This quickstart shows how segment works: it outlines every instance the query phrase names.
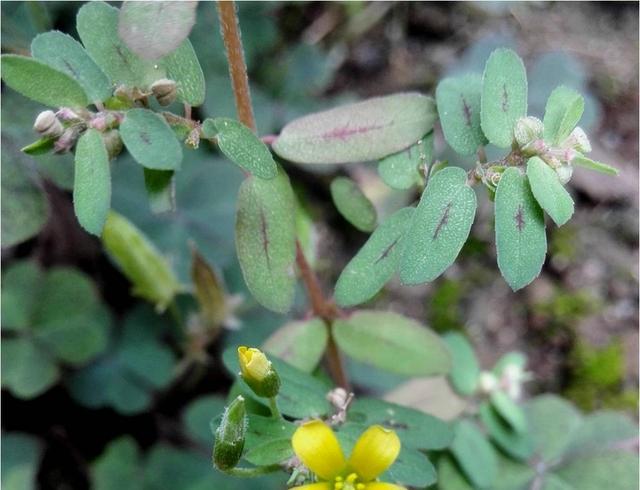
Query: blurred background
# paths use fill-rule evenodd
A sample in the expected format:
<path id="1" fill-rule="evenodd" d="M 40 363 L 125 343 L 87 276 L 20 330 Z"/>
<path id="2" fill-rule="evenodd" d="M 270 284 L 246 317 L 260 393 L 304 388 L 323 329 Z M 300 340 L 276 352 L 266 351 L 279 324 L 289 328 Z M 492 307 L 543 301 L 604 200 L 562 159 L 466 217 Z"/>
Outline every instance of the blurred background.
<path id="1" fill-rule="evenodd" d="M 515 295 L 500 277 L 494 258 L 492 203 L 480 193 L 478 218 L 461 256 L 442 277 L 428 285 L 408 289 L 394 282 L 377 297 L 372 307 L 403 312 L 441 332 L 456 330 L 468 332 L 486 368 L 507 350 L 525 351 L 533 377 L 528 393 L 555 392 L 572 399 L 582 409 L 612 408 L 638 412 L 638 2 L 421 3 L 405 2 L 240 2 L 239 13 L 259 134 L 276 134 L 285 123 L 298 116 L 349 101 L 406 90 L 433 94 L 438 81 L 449 74 L 482 70 L 487 56 L 497 46 L 513 47 L 525 61 L 529 77 L 529 114 L 542 117 L 547 96 L 560 83 L 583 92 L 587 107 L 580 125 L 590 134 L 594 158 L 620 168 L 618 179 L 577 168 L 568 187 L 577 202 L 574 218 L 561 229 L 548 225 L 549 256 L 540 278 Z M 258 345 L 288 318 L 267 312 L 254 303 L 243 284 L 233 245 L 234 205 L 242 173 L 204 143 L 198 151 L 186 151 L 183 169 L 177 176 L 177 212 L 158 216 L 149 210 L 141 168 L 126 155 L 113 162 L 113 208 L 137 224 L 168 258 L 183 282 L 189 280 L 190 240 L 223 275 L 228 292 L 245 297 L 236 312 L 241 328 L 222 332 L 201 368 L 185 367 L 174 344 L 167 340 L 172 321 L 129 295 L 129 284 L 104 254 L 99 241 L 82 230 L 75 220 L 71 198 L 73 171 L 71 155 L 30 157 L 18 150 L 37 138 L 31 126 L 41 107 L 2 86 L 2 216 L 20 216 L 22 236 L 8 236 L 4 226 L 2 256 L 3 368 L 2 415 L 3 446 L 16 448 L 10 455 L 3 449 L 2 486 L 27 489 L 34 480 L 39 488 L 143 488 L 166 489 L 283 488 L 284 476 L 247 484 L 216 475 L 211 468 L 209 418 L 220 412 L 231 383 L 220 363 L 220 351 L 238 343 Z M 349 173 L 376 205 L 381 217 L 416 199 L 415 193 L 390 190 L 378 178 L 375 163 L 342 167 L 287 167 L 302 205 L 308 251 L 328 293 L 343 267 L 368 237 L 342 219 L 331 203 L 329 184 L 334 175 Z M 83 321 L 109 339 L 107 347 L 81 366 L 44 360 L 33 350 L 19 359 L 23 367 L 36 367 L 48 377 L 43 386 L 26 388 L 5 354 L 5 341 L 16 335 L 16 325 L 4 324 L 9 311 L 30 311 L 24 324 L 35 328 L 48 318 L 32 303 L 44 302 L 50 311 L 64 312 L 86 303 Z M 214 3 L 201 2 L 191 38 L 207 80 L 207 100 L 194 117 L 236 116 Z M 38 32 L 57 29 L 76 37 L 75 14 L 81 2 L 2 2 L 2 52 L 28 54 L 31 40 Z M 407 380 L 353 363 L 348 368 L 360 392 L 383 395 Z M 472 165 L 447 149 L 439 128 L 435 129 L 437 158 L 461 165 Z M 50 290 L 34 292 L 19 279 L 31 275 Z M 307 311 L 301 290 L 291 318 L 300 318 Z"/>

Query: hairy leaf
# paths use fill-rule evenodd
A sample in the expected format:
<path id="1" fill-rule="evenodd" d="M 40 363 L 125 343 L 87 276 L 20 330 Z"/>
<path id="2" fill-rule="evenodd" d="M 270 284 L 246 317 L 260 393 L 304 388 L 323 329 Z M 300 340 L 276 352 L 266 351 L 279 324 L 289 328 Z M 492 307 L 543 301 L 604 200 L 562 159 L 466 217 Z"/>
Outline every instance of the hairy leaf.
<path id="1" fill-rule="evenodd" d="M 377 214 L 374 206 L 364 194 L 353 180 L 346 177 L 337 177 L 331 182 L 330 189 L 332 199 L 336 207 L 342 216 L 354 226 L 358 229 L 365 232 L 370 232 L 375 229 L 377 220 Z"/>
<path id="2" fill-rule="evenodd" d="M 495 198 L 495 220 L 497 259 L 499 268 L 504 278 L 514 291 L 520 289 L 528 284 L 539 275 L 545 259 L 547 246 L 543 214 L 530 189 L 526 176 L 521 173 L 519 169 L 511 167 L 504 172 L 498 185 Z"/>
<path id="3" fill-rule="evenodd" d="M 10 87 L 26 97 L 46 105 L 56 107 L 62 106 L 83 107 L 89 103 L 87 96 L 82 86 L 72 77 L 38 60 L 23 56 L 11 54 L 4 54 L 0 57 L 1 65 L 2 80 Z"/>
<path id="4" fill-rule="evenodd" d="M 467 184 L 467 175 L 463 169 L 456 167 L 449 167 L 438 172 L 430 179 L 414 214 L 402 248 L 399 266 L 400 278 L 404 284 L 418 284 L 433 280 L 441 274 L 455 261 L 469 234 L 475 216 L 476 206 L 476 197 L 474 192 Z"/>
<path id="5" fill-rule="evenodd" d="M 157 214 L 175 210 L 175 195 L 174 170 L 157 170 L 148 168 L 144 168 L 144 180 L 145 186 L 149 200 L 150 209 Z"/>
<path id="6" fill-rule="evenodd" d="M 455 434 L 453 442 L 451 446 L 451 451 L 466 477 L 476 486 L 480 488 L 490 488 L 498 475 L 497 458 L 495 451 L 491 445 L 480 431 L 475 424 L 467 420 L 462 420 L 455 426 Z"/>
<path id="7" fill-rule="evenodd" d="M 378 172 L 382 180 L 392 188 L 401 190 L 408 189 L 423 182 L 423 178 L 419 170 L 423 168 L 426 174 L 433 157 L 433 131 L 426 135 L 414 145 L 406 149 L 388 156 L 379 161 Z"/>
<path id="8" fill-rule="evenodd" d="M 316 368 L 325 350 L 328 339 L 328 331 L 324 321 L 316 317 L 306 320 L 289 322 L 277 330 L 266 339 L 263 344 L 263 350 L 280 358 L 295 367 L 306 372 L 311 372 Z"/>
<path id="9" fill-rule="evenodd" d="M 199 106 L 203 104 L 205 100 L 205 80 L 203 72 L 193 47 L 189 41 L 185 40 L 176 50 L 158 61 L 159 66 L 164 67 L 167 78 L 176 81 L 177 85 L 177 99 L 192 106 Z"/>
<path id="10" fill-rule="evenodd" d="M 459 393 L 465 395 L 470 395 L 475 392 L 480 374 L 480 366 L 472 346 L 464 336 L 458 333 L 453 332 L 445 335 L 442 339 L 446 342 L 452 357 L 452 369 L 449 376 L 452 384 Z"/>
<path id="11" fill-rule="evenodd" d="M 584 98 L 576 91 L 565 86 L 558 86 L 550 95 L 547 101 L 543 122 L 544 126 L 544 140 L 553 145 L 557 145 L 563 142 L 567 138 L 578 123 L 584 111 Z"/>
<path id="12" fill-rule="evenodd" d="M 527 81 L 525 68 L 521 60 L 515 52 L 509 49 L 501 48 L 492 52 L 486 63 L 483 78 L 481 105 L 481 127 L 488 140 L 495 145 L 502 148 L 509 148 L 512 142 L 514 126 L 517 120 L 526 115 L 527 107 Z"/>
<path id="13" fill-rule="evenodd" d="M 482 76 L 475 74 L 469 74 L 464 76 L 452 78 L 447 78 L 439 82 L 436 91 L 436 99 L 439 116 L 445 138 L 450 146 L 457 152 L 464 155 L 473 155 L 479 147 L 486 144 L 487 140 L 482 131 L 480 117 L 481 110 Z"/>
<path id="14" fill-rule="evenodd" d="M 414 208 L 407 207 L 398 211 L 385 220 L 373 233 L 357 254 L 351 260 L 342 272 L 336 284 L 335 291 L 336 302 L 341 306 L 350 306 L 362 303 L 373 297 L 393 275 L 397 267 L 401 240 L 408 227 L 414 212 Z"/>
<path id="15" fill-rule="evenodd" d="M 619 173 L 618 169 L 603 163 L 592 160 L 582 155 L 577 155 L 571 162 L 572 164 L 593 170 L 608 175 L 617 176 Z"/>
<path id="16" fill-rule="evenodd" d="M 574 209 L 574 204 L 571 197 L 559 180 L 558 174 L 541 159 L 538 157 L 533 157 L 528 160 L 527 167 L 527 175 L 531 189 L 535 198 L 544 211 L 546 211 L 556 224 L 560 226 L 567 222 L 572 216 Z"/>
<path id="17" fill-rule="evenodd" d="M 433 99 L 417 93 L 401 93 L 388 96 L 374 98 L 360 102 L 305 116 L 286 125 L 273 145 L 274 151 L 283 158 L 300 163 L 347 163 L 376 160 L 402 150 L 414 144 L 430 131 L 437 117 Z"/>
<path id="18" fill-rule="evenodd" d="M 280 168 L 278 176 L 273 179 L 265 180 L 255 177 L 249 177 L 242 184 L 238 193 L 236 224 L 236 249 L 243 275 L 249 289 L 259 303 L 274 311 L 282 313 L 288 311 L 294 299 L 295 276 L 293 267 L 295 260 L 295 207 L 294 196 L 287 174 Z"/>

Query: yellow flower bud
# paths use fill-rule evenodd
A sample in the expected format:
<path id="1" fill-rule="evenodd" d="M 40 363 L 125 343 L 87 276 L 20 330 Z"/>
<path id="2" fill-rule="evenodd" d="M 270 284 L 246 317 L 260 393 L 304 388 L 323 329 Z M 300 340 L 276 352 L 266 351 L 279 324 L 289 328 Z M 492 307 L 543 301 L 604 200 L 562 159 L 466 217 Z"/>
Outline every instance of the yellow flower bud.
<path id="1" fill-rule="evenodd" d="M 272 364 L 263 352 L 258 349 L 241 346 L 238 349 L 238 355 L 242 378 L 253 391 L 257 395 L 262 397 L 271 398 L 277 395 L 280 385 L 280 379 Z"/>

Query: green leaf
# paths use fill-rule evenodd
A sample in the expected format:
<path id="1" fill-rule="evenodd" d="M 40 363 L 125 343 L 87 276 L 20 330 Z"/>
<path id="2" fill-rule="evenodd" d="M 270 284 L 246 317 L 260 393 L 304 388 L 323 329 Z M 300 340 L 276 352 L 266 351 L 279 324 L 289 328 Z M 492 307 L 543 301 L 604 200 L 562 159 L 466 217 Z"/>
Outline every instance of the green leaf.
<path id="1" fill-rule="evenodd" d="M 293 449 L 291 443 L 291 438 L 297 427 L 295 424 L 281 419 L 278 420 L 271 417 L 265 417 L 258 415 L 250 414 L 249 417 L 248 429 L 246 434 L 244 459 L 252 464 L 260 466 L 280 463 L 294 456 Z"/>
<path id="2" fill-rule="evenodd" d="M 455 435 L 450 449 L 466 477 L 476 486 L 482 488 L 491 488 L 498 475 L 498 461 L 494 450 L 490 444 L 479 430 L 475 424 L 467 420 L 460 420 L 454 429 Z"/>
<path id="3" fill-rule="evenodd" d="M 273 149 L 281 158 L 300 163 L 347 163 L 376 160 L 397 152 L 413 145 L 431 130 L 437 117 L 435 105 L 432 98 L 416 93 L 402 93 L 369 99 L 364 101 L 305 116 L 286 125 L 273 145 Z"/>
<path id="4" fill-rule="evenodd" d="M 120 127 L 120 134 L 124 144 L 136 161 L 147 168 L 159 170 L 177 170 L 181 167 L 182 155 L 182 149 L 178 140 L 168 124 L 162 117 L 147 109 L 131 109 L 125 113 L 125 117 Z"/>
<path id="5" fill-rule="evenodd" d="M 491 405 L 496 412 L 506 421 L 513 430 L 519 433 L 526 433 L 527 429 L 527 423 L 525 413 L 507 394 L 502 391 L 495 391 L 491 394 L 490 401 Z"/>
<path id="6" fill-rule="evenodd" d="M 122 216 L 112 211 L 108 216 L 102 236 L 103 244 L 107 252 L 118 265 L 124 274 L 133 284 L 133 293 L 155 304 L 158 309 L 162 310 L 167 307 L 181 287 L 165 259 L 148 239 L 130 222 Z"/>
<path id="7" fill-rule="evenodd" d="M 293 269 L 295 260 L 295 207 L 294 196 L 287 174 L 280 168 L 278 176 L 273 179 L 265 180 L 255 177 L 248 177 L 242 184 L 238 193 L 236 224 L 236 250 L 245 281 L 249 289 L 258 302 L 267 308 L 277 312 L 283 313 L 289 310 L 294 298 L 295 274 Z"/>
<path id="8" fill-rule="evenodd" d="M 342 272 L 336 284 L 335 291 L 336 302 L 341 306 L 350 306 L 362 303 L 372 298 L 393 275 L 396 269 L 399 255 L 400 242 L 408 227 L 414 212 L 414 208 L 407 207 L 399 210 L 385 220 L 373 233 L 357 254 L 351 260 Z"/>
<path id="9" fill-rule="evenodd" d="M 1 295 L 2 330 L 20 330 L 30 328 L 32 312 L 38 300 L 42 271 L 35 261 L 17 261 L 13 263 L 3 271 Z"/>
<path id="10" fill-rule="evenodd" d="M 438 464 L 437 468 L 438 472 L 438 488 L 441 490 L 473 490 L 472 488 L 451 456 L 444 454 L 438 460 Z"/>
<path id="11" fill-rule="evenodd" d="M 409 189 L 413 186 L 422 184 L 423 178 L 419 170 L 423 168 L 425 172 L 431 163 L 433 155 L 433 132 L 430 132 L 415 144 L 406 149 L 388 156 L 380 160 L 378 167 L 378 172 L 381 178 L 386 184 L 392 188 L 400 190 Z"/>
<path id="12" fill-rule="evenodd" d="M 16 432 L 3 432 L 1 439 L 1 444 L 3 448 L 1 465 L 2 469 L 1 483 L 4 490 L 24 490 L 37 488 L 36 481 L 36 477 L 42 451 L 41 445 L 36 438 L 29 435 Z"/>
<path id="13" fill-rule="evenodd" d="M 84 229 L 93 235 L 100 236 L 102 232 L 110 208 L 111 194 L 111 183 L 109 157 L 101 133 L 94 129 L 88 129 L 80 138 L 76 146 L 75 157 L 75 171 L 73 195 L 74 210 L 79 222 Z"/>
<path id="14" fill-rule="evenodd" d="M 203 104 L 205 100 L 205 80 L 203 72 L 193 47 L 189 41 L 185 40 L 177 49 L 157 62 L 166 70 L 166 77 L 177 82 L 177 100 L 193 106 L 199 106 Z"/>
<path id="15" fill-rule="evenodd" d="M 553 145 L 559 145 L 567 138 L 578 123 L 584 111 L 584 99 L 578 92 L 565 86 L 558 86 L 550 95 L 547 101 L 543 122 L 544 126 L 544 140 Z"/>
<path id="16" fill-rule="evenodd" d="M 531 439 L 527 432 L 521 433 L 515 432 L 489 403 L 485 402 L 480 405 L 479 411 L 480 419 L 494 442 L 504 451 L 513 458 L 524 461 L 530 457 L 533 452 L 533 447 Z"/>
<path id="17" fill-rule="evenodd" d="M 527 81 L 525 68 L 519 56 L 513 50 L 500 48 L 492 52 L 486 63 L 482 83 L 481 114 L 481 127 L 488 140 L 495 145 L 502 148 L 509 148 L 513 140 L 514 125 L 518 119 L 526 115 L 527 109 Z"/>
<path id="18" fill-rule="evenodd" d="M 439 82 L 436 91 L 436 99 L 439 116 L 446 141 L 456 152 L 465 155 L 473 155 L 479 147 L 484 145 L 488 142 L 481 129 L 481 111 L 482 77 L 476 74 L 469 74 L 464 76 L 452 78 L 447 78 Z"/>
<path id="19" fill-rule="evenodd" d="M 570 219 L 574 211 L 574 204 L 572 198 L 561 183 L 556 172 L 539 157 L 533 157 L 528 160 L 527 167 L 527 175 L 531 189 L 535 198 L 540 205 L 549 215 L 558 226 L 562 225 Z"/>
<path id="20" fill-rule="evenodd" d="M 346 177 L 337 177 L 331 182 L 330 189 L 332 199 L 336 207 L 342 216 L 355 227 L 364 232 L 371 232 L 376 228 L 377 216 L 375 208 L 353 180 Z"/>
<path id="21" fill-rule="evenodd" d="M 464 336 L 458 333 L 452 332 L 445 335 L 443 339 L 447 345 L 452 358 L 452 369 L 449 375 L 452 385 L 460 394 L 467 395 L 471 395 L 475 392 L 480 374 L 480 366 L 472 346 Z"/>
<path id="22" fill-rule="evenodd" d="M 277 176 L 278 168 L 267 146 L 248 128 L 243 124 L 235 120 L 227 118 L 217 118 L 214 120 L 208 119 L 202 124 L 206 127 L 211 125 L 215 127 L 218 146 L 224 155 L 237 165 L 254 175 L 263 179 L 271 179 Z"/>
<path id="23" fill-rule="evenodd" d="M 620 412 L 606 411 L 592 413 L 585 417 L 581 425 L 576 431 L 572 432 L 572 439 L 564 454 L 573 458 L 588 453 L 600 453 L 614 448 L 616 444 L 632 439 L 638 435 L 638 427 L 636 423 L 626 415 Z"/>
<path id="24" fill-rule="evenodd" d="M 82 86 L 67 74 L 57 70 L 46 64 L 35 59 L 23 56 L 10 54 L 4 54 L 0 57 L 2 78 L 7 85 L 26 97 L 46 105 L 57 107 L 61 106 L 82 107 L 86 106 L 89 102 Z"/>
<path id="25" fill-rule="evenodd" d="M 614 490 L 630 490 L 637 487 L 639 467 L 637 453 L 617 451 L 606 454 L 595 455 L 575 460 L 563 467 L 553 471 L 573 488 L 583 490 L 599 490 L 603 489 Z"/>
<path id="26" fill-rule="evenodd" d="M 504 278 L 514 291 L 520 289 L 528 284 L 539 275 L 545 259 L 547 246 L 543 213 L 536 201 L 530 189 L 526 176 L 521 173 L 519 169 L 511 167 L 504 172 L 498 185 L 495 198 L 495 219 L 497 256 L 499 268 Z"/>
<path id="27" fill-rule="evenodd" d="M 571 162 L 572 164 L 593 170 L 608 175 L 617 176 L 619 173 L 618 169 L 603 163 L 592 160 L 582 155 L 577 155 Z"/>
<path id="28" fill-rule="evenodd" d="M 68 35 L 58 31 L 51 31 L 37 35 L 31 43 L 31 52 L 33 57 L 72 77 L 81 85 L 89 99 L 94 102 L 103 101 L 109 98 L 112 94 L 112 87 L 109 79 L 88 54 L 79 42 Z"/>
<path id="29" fill-rule="evenodd" d="M 516 351 L 512 351 L 506 353 L 500 357 L 494 366 L 492 371 L 497 377 L 501 377 L 503 373 L 507 366 L 512 365 L 516 366 L 524 370 L 527 363 L 527 357 L 523 353 Z"/>
<path id="30" fill-rule="evenodd" d="M 30 155 L 39 155 L 48 153 L 53 150 L 54 146 L 56 140 L 54 138 L 44 137 L 20 149 L 20 151 Z"/>
<path id="31" fill-rule="evenodd" d="M 139 459 L 139 452 L 138 447 L 134 439 L 130 436 L 122 436 L 109 443 L 102 454 L 95 461 L 92 465 L 91 472 L 93 477 L 92 481 L 93 487 L 97 490 L 142 490 L 141 476 L 138 469 Z"/>
<path id="32" fill-rule="evenodd" d="M 152 212 L 157 214 L 175 210 L 175 195 L 174 170 L 157 170 L 148 168 L 144 168 L 144 180 L 145 186 L 149 200 L 149 205 Z"/>
<path id="33" fill-rule="evenodd" d="M 118 32 L 120 37 L 132 51 L 140 57 L 147 60 L 154 60 L 162 57 L 174 51 L 188 36 L 195 22 L 197 1 L 175 1 L 162 3 L 151 1 L 125 1 L 120 11 L 119 16 Z"/>
<path id="34" fill-rule="evenodd" d="M 406 284 L 418 284 L 433 280 L 445 271 L 455 260 L 467 239 L 475 216 L 476 206 L 475 192 L 467 184 L 467 174 L 462 168 L 450 167 L 437 172 L 429 181 L 414 214 L 402 247 L 399 269 L 401 281 Z"/>
<path id="35" fill-rule="evenodd" d="M 53 359 L 42 352 L 27 338 L 2 339 L 1 376 L 2 388 L 8 388 L 17 398 L 29 399 L 40 395 L 56 382 L 60 373 Z"/>
<path id="36" fill-rule="evenodd" d="M 226 405 L 223 397 L 219 395 L 209 395 L 198 398 L 189 404 L 183 413 L 183 420 L 189 435 L 196 440 L 204 444 L 210 445 L 213 444 L 214 438 L 210 426 L 211 420 L 222 413 Z"/>
<path id="37" fill-rule="evenodd" d="M 416 321 L 393 312 L 359 310 L 346 319 L 335 320 L 333 331 L 337 345 L 354 359 L 394 373 L 410 376 L 445 374 L 451 369 L 451 359 L 446 346 L 434 332 Z"/>
<path id="38" fill-rule="evenodd" d="M 306 372 L 311 372 L 315 369 L 323 355 L 328 341 L 328 334 L 327 327 L 322 319 L 314 317 L 307 320 L 289 322 L 274 332 L 263 344 L 263 350 L 280 358 L 296 368 Z"/>

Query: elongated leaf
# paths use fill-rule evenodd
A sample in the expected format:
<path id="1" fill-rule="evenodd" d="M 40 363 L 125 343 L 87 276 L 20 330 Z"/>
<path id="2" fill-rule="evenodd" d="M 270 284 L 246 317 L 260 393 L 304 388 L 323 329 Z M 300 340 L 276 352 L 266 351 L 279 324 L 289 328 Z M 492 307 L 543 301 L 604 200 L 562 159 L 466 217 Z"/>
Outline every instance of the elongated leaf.
<path id="1" fill-rule="evenodd" d="M 147 109 L 132 109 L 126 112 L 125 117 L 120 127 L 120 134 L 124 144 L 136 161 L 147 168 L 159 170 L 177 170 L 181 167 L 182 155 L 182 149 L 179 142 L 168 124 L 162 117 Z"/>
<path id="2" fill-rule="evenodd" d="M 618 169 L 603 163 L 592 160 L 582 155 L 577 155 L 572 161 L 571 163 L 580 166 L 608 175 L 617 176 L 619 173 Z"/>
<path id="3" fill-rule="evenodd" d="M 495 219 L 497 256 L 499 268 L 504 278 L 514 291 L 520 289 L 528 284 L 539 275 L 545 259 L 547 246 L 543 213 L 533 196 L 526 178 L 518 169 L 512 167 L 507 169 L 503 174 L 497 188 L 495 199 Z"/>
<path id="4" fill-rule="evenodd" d="M 232 162 L 256 176 L 265 179 L 273 179 L 278 173 L 278 168 L 267 146 L 246 126 L 238 121 L 227 118 L 217 118 L 214 120 L 208 119 L 203 123 L 211 134 L 211 125 L 215 126 L 217 140 L 219 148 Z"/>
<path id="5" fill-rule="evenodd" d="M 567 138 L 578 123 L 584 111 L 584 99 L 578 92 L 565 86 L 558 86 L 550 95 L 546 105 L 543 123 L 544 125 L 544 140 L 553 145 L 557 145 L 563 142 Z"/>
<path id="6" fill-rule="evenodd" d="M 418 284 L 433 280 L 445 271 L 455 260 L 468 236 L 475 216 L 476 206 L 475 192 L 468 186 L 466 172 L 459 167 L 450 167 L 437 172 L 430 180 L 416 209 L 402 248 L 399 269 L 401 281 L 406 284 Z"/>
<path id="7" fill-rule="evenodd" d="M 280 168 L 278 176 L 273 179 L 265 180 L 254 177 L 247 178 L 242 184 L 238 193 L 236 224 L 236 249 L 243 275 L 249 289 L 259 303 L 275 312 L 286 312 L 293 303 L 295 279 L 293 267 L 295 260 L 295 208 L 294 195 L 287 174 Z"/>
<path id="8" fill-rule="evenodd" d="M 445 374 L 451 369 L 451 359 L 447 347 L 434 332 L 416 321 L 393 312 L 360 310 L 346 319 L 340 319 L 335 322 L 333 331 L 337 345 L 354 359 L 367 363 L 388 371 L 409 376 Z"/>
<path id="9" fill-rule="evenodd" d="M 399 152 L 388 156 L 379 161 L 378 172 L 383 181 L 392 188 L 401 190 L 410 188 L 424 181 L 419 169 L 423 168 L 426 174 L 433 157 L 433 131 L 423 137 L 417 144 Z"/>
<path id="10" fill-rule="evenodd" d="M 531 439 L 527 432 L 521 433 L 514 431 L 489 403 L 485 402 L 480 405 L 479 411 L 480 419 L 494 442 L 504 451 L 512 457 L 523 461 L 529 458 L 533 452 L 533 447 Z"/>
<path id="11" fill-rule="evenodd" d="M 556 172 L 538 157 L 533 157 L 528 160 L 527 167 L 527 175 L 532 192 L 539 205 L 545 210 L 557 225 L 560 226 L 567 222 L 571 217 L 574 211 L 574 204 L 572 198 L 561 183 Z"/>
<path id="12" fill-rule="evenodd" d="M 263 350 L 280 358 L 296 368 L 309 373 L 314 370 L 324 353 L 328 339 L 327 327 L 322 319 L 315 317 L 307 320 L 289 322 L 274 332 L 263 344 Z"/>
<path id="13" fill-rule="evenodd" d="M 490 142 L 499 147 L 506 148 L 512 144 L 514 125 L 519 118 L 526 115 L 527 107 L 527 81 L 525 68 L 521 60 L 515 52 L 509 49 L 501 48 L 492 52 L 485 66 L 483 77 L 481 108 L 481 126 L 484 133 Z"/>
<path id="14" fill-rule="evenodd" d="M 43 137 L 28 145 L 19 150 L 30 155 L 39 155 L 48 153 L 53 150 L 55 142 L 54 138 L 47 137 Z"/>
<path id="15" fill-rule="evenodd" d="M 480 374 L 480 366 L 472 346 L 464 336 L 458 333 L 450 333 L 442 337 L 448 347 L 452 357 L 452 369 L 449 376 L 452 384 L 459 393 L 465 395 L 470 395 L 475 392 Z"/>
<path id="16" fill-rule="evenodd" d="M 467 420 L 462 420 L 456 426 L 454 439 L 451 447 L 451 451 L 467 478 L 476 486 L 480 488 L 491 488 L 497 476 L 497 457 L 494 450 L 490 444 L 479 430 L 476 425 Z"/>
<path id="17" fill-rule="evenodd" d="M 374 98 L 360 102 L 305 116 L 290 123 L 284 128 L 273 146 L 274 151 L 283 158 L 300 163 L 345 163 L 376 160 L 402 150 L 414 144 L 432 129 L 437 116 L 434 102 L 432 98 L 416 93 L 402 93 L 383 97 Z"/>
<path id="18" fill-rule="evenodd" d="M 457 152 L 464 155 L 474 154 L 479 147 L 484 145 L 488 142 L 481 129 L 481 111 L 482 77 L 476 74 L 471 74 L 454 78 L 446 78 L 439 83 L 436 90 L 436 100 L 438 108 L 438 113 L 445 138 L 450 146 Z"/>
<path id="19" fill-rule="evenodd" d="M 336 207 L 342 216 L 354 226 L 358 229 L 365 232 L 371 232 L 376 228 L 377 216 L 375 208 L 353 180 L 346 177 L 337 177 L 331 183 L 330 190 L 333 201 Z"/>
<path id="20" fill-rule="evenodd" d="M 407 207 L 398 211 L 385 220 L 373 233 L 362 248 L 343 270 L 336 284 L 335 293 L 336 302 L 341 306 L 350 306 L 362 303 L 373 297 L 393 275 L 397 266 L 401 240 L 408 227 L 414 212 L 414 208 Z"/>
<path id="21" fill-rule="evenodd" d="M 112 87 L 109 79 L 88 54 L 79 42 L 68 35 L 58 31 L 51 31 L 36 36 L 31 43 L 31 52 L 33 57 L 74 78 L 82 86 L 91 102 L 104 101 L 112 95 Z"/>
<path id="22" fill-rule="evenodd" d="M 6 54 L 1 56 L 1 66 L 2 78 L 7 85 L 26 97 L 46 105 L 57 107 L 62 106 L 83 107 L 90 103 L 84 90 L 79 83 L 68 75 L 38 60 L 20 55 Z"/>
<path id="23" fill-rule="evenodd" d="M 111 196 L 111 180 L 108 153 L 101 135 L 96 129 L 89 129 L 80 138 L 76 146 L 75 159 L 75 171 L 73 195 L 74 210 L 79 222 L 84 229 L 97 236 L 101 235 L 110 208 Z"/>
<path id="24" fill-rule="evenodd" d="M 156 170 L 148 168 L 144 168 L 144 178 L 145 186 L 149 200 L 150 207 L 153 213 L 162 213 L 175 210 L 175 194 L 174 171 L 170 170 Z"/>
<path id="25" fill-rule="evenodd" d="M 133 52 L 143 59 L 154 60 L 162 57 L 174 51 L 188 36 L 195 22 L 197 1 L 125 1 L 120 11 L 118 29 L 119 36 Z"/>
<path id="26" fill-rule="evenodd" d="M 491 405 L 496 412 L 508 423 L 513 430 L 519 433 L 526 433 L 527 429 L 527 423 L 525 413 L 507 394 L 502 391 L 494 391 L 491 395 L 490 399 Z"/>

